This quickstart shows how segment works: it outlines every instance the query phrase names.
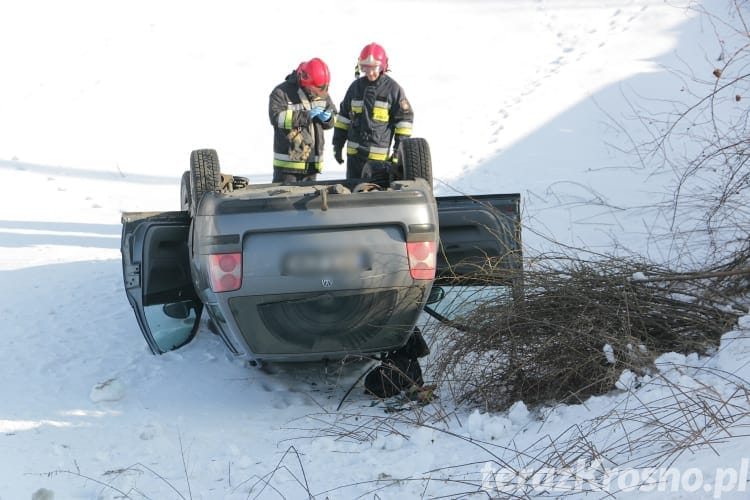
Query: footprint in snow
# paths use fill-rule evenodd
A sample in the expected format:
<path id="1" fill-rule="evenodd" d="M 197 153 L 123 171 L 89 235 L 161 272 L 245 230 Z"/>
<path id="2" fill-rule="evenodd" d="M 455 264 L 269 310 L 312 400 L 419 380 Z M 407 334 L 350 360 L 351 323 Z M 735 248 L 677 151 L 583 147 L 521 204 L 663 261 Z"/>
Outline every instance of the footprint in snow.
<path id="1" fill-rule="evenodd" d="M 34 500 L 54 500 L 55 496 L 54 492 L 45 488 L 40 488 L 32 494 L 31 499 Z"/>
<path id="2" fill-rule="evenodd" d="M 142 429 L 138 437 L 142 440 L 152 440 L 157 435 L 158 431 L 157 427 L 152 424 L 146 424 Z"/>
<path id="3" fill-rule="evenodd" d="M 92 389 L 89 396 L 92 402 L 96 403 L 101 402 L 109 402 L 121 400 L 125 394 L 125 386 L 117 378 L 113 378 L 97 384 Z"/>

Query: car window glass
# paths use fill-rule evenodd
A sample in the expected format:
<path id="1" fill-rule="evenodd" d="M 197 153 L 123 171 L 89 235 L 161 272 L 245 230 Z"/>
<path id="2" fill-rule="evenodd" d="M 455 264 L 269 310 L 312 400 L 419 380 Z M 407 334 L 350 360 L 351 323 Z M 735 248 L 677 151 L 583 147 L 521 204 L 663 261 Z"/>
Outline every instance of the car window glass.
<path id="1" fill-rule="evenodd" d="M 430 304 L 425 309 L 430 313 L 435 312 L 444 319 L 453 322 L 460 323 L 481 306 L 507 302 L 511 300 L 511 286 L 491 286 L 483 285 L 481 286 L 441 286 L 444 293 L 442 299 Z"/>
<path id="2" fill-rule="evenodd" d="M 183 345 L 191 338 L 193 328 L 196 323 L 196 309 L 183 302 L 171 304 L 157 304 L 144 307 L 145 318 L 153 338 L 162 352 L 167 352 Z M 178 310 L 182 314 L 175 314 Z"/>

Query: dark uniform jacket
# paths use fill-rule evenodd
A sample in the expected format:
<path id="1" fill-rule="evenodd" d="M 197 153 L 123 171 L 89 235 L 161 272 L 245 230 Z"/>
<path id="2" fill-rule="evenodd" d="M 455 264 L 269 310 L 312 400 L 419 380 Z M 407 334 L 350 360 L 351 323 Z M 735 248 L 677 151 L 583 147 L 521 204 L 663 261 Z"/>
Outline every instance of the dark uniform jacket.
<path id="1" fill-rule="evenodd" d="M 324 138 L 323 131 L 333 127 L 336 113 L 335 107 L 329 95 L 324 98 L 315 96 L 310 97 L 300 85 L 295 71 L 286 76 L 286 80 L 274 88 L 269 97 L 269 119 L 274 128 L 274 168 L 297 174 L 305 173 L 314 174 L 322 170 L 324 147 Z M 333 110 L 331 118 L 326 122 L 309 118 L 309 111 L 313 106 Z"/>
<path id="2" fill-rule="evenodd" d="M 347 154 L 352 155 L 360 155 L 373 160 L 384 160 L 388 159 L 391 142 L 394 142 L 394 151 L 398 148 L 401 138 L 411 136 L 413 123 L 413 111 L 404 91 L 398 83 L 386 74 L 382 74 L 376 81 L 370 82 L 365 76 L 355 80 L 350 86 L 341 104 L 335 125 L 333 144 L 336 150 L 341 149 L 348 139 Z"/>

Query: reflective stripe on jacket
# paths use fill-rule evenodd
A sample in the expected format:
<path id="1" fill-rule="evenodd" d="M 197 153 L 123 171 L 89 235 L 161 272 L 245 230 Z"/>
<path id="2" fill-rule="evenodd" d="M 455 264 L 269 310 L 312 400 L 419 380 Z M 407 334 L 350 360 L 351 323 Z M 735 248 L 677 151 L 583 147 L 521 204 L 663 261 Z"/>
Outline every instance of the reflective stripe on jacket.
<path id="1" fill-rule="evenodd" d="M 340 106 L 339 114 L 336 119 L 333 142 L 335 148 L 342 148 L 348 140 L 347 154 L 365 154 L 369 159 L 380 160 L 387 159 L 393 141 L 395 149 L 403 137 L 412 136 L 412 130 L 414 113 L 404 91 L 398 83 L 386 74 L 382 74 L 375 82 L 370 82 L 365 76 L 355 80 L 350 86 Z"/>

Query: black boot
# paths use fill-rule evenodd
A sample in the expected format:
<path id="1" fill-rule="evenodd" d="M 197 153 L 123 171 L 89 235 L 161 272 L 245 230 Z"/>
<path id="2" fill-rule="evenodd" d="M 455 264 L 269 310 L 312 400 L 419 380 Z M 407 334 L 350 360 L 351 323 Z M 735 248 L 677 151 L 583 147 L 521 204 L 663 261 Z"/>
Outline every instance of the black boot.
<path id="1" fill-rule="evenodd" d="M 388 398 L 414 386 L 420 387 L 424 384 L 420 365 L 416 358 L 410 358 L 400 355 L 396 355 L 397 351 L 393 353 L 389 353 L 385 355 L 380 365 L 376 366 L 366 377 L 364 383 L 366 392 L 380 398 Z"/>
<path id="2" fill-rule="evenodd" d="M 410 358 L 421 358 L 430 354 L 430 350 L 419 328 L 416 325 L 412 334 L 403 349 L 407 351 L 403 353 Z"/>
<path id="3" fill-rule="evenodd" d="M 430 350 L 419 329 L 415 326 L 414 331 L 404 346 L 394 351 L 389 352 L 383 355 L 381 364 L 374 368 L 365 378 L 365 388 L 367 392 L 381 398 L 391 397 L 414 386 L 420 387 L 424 384 L 421 368 L 417 359 L 428 355 Z"/>

